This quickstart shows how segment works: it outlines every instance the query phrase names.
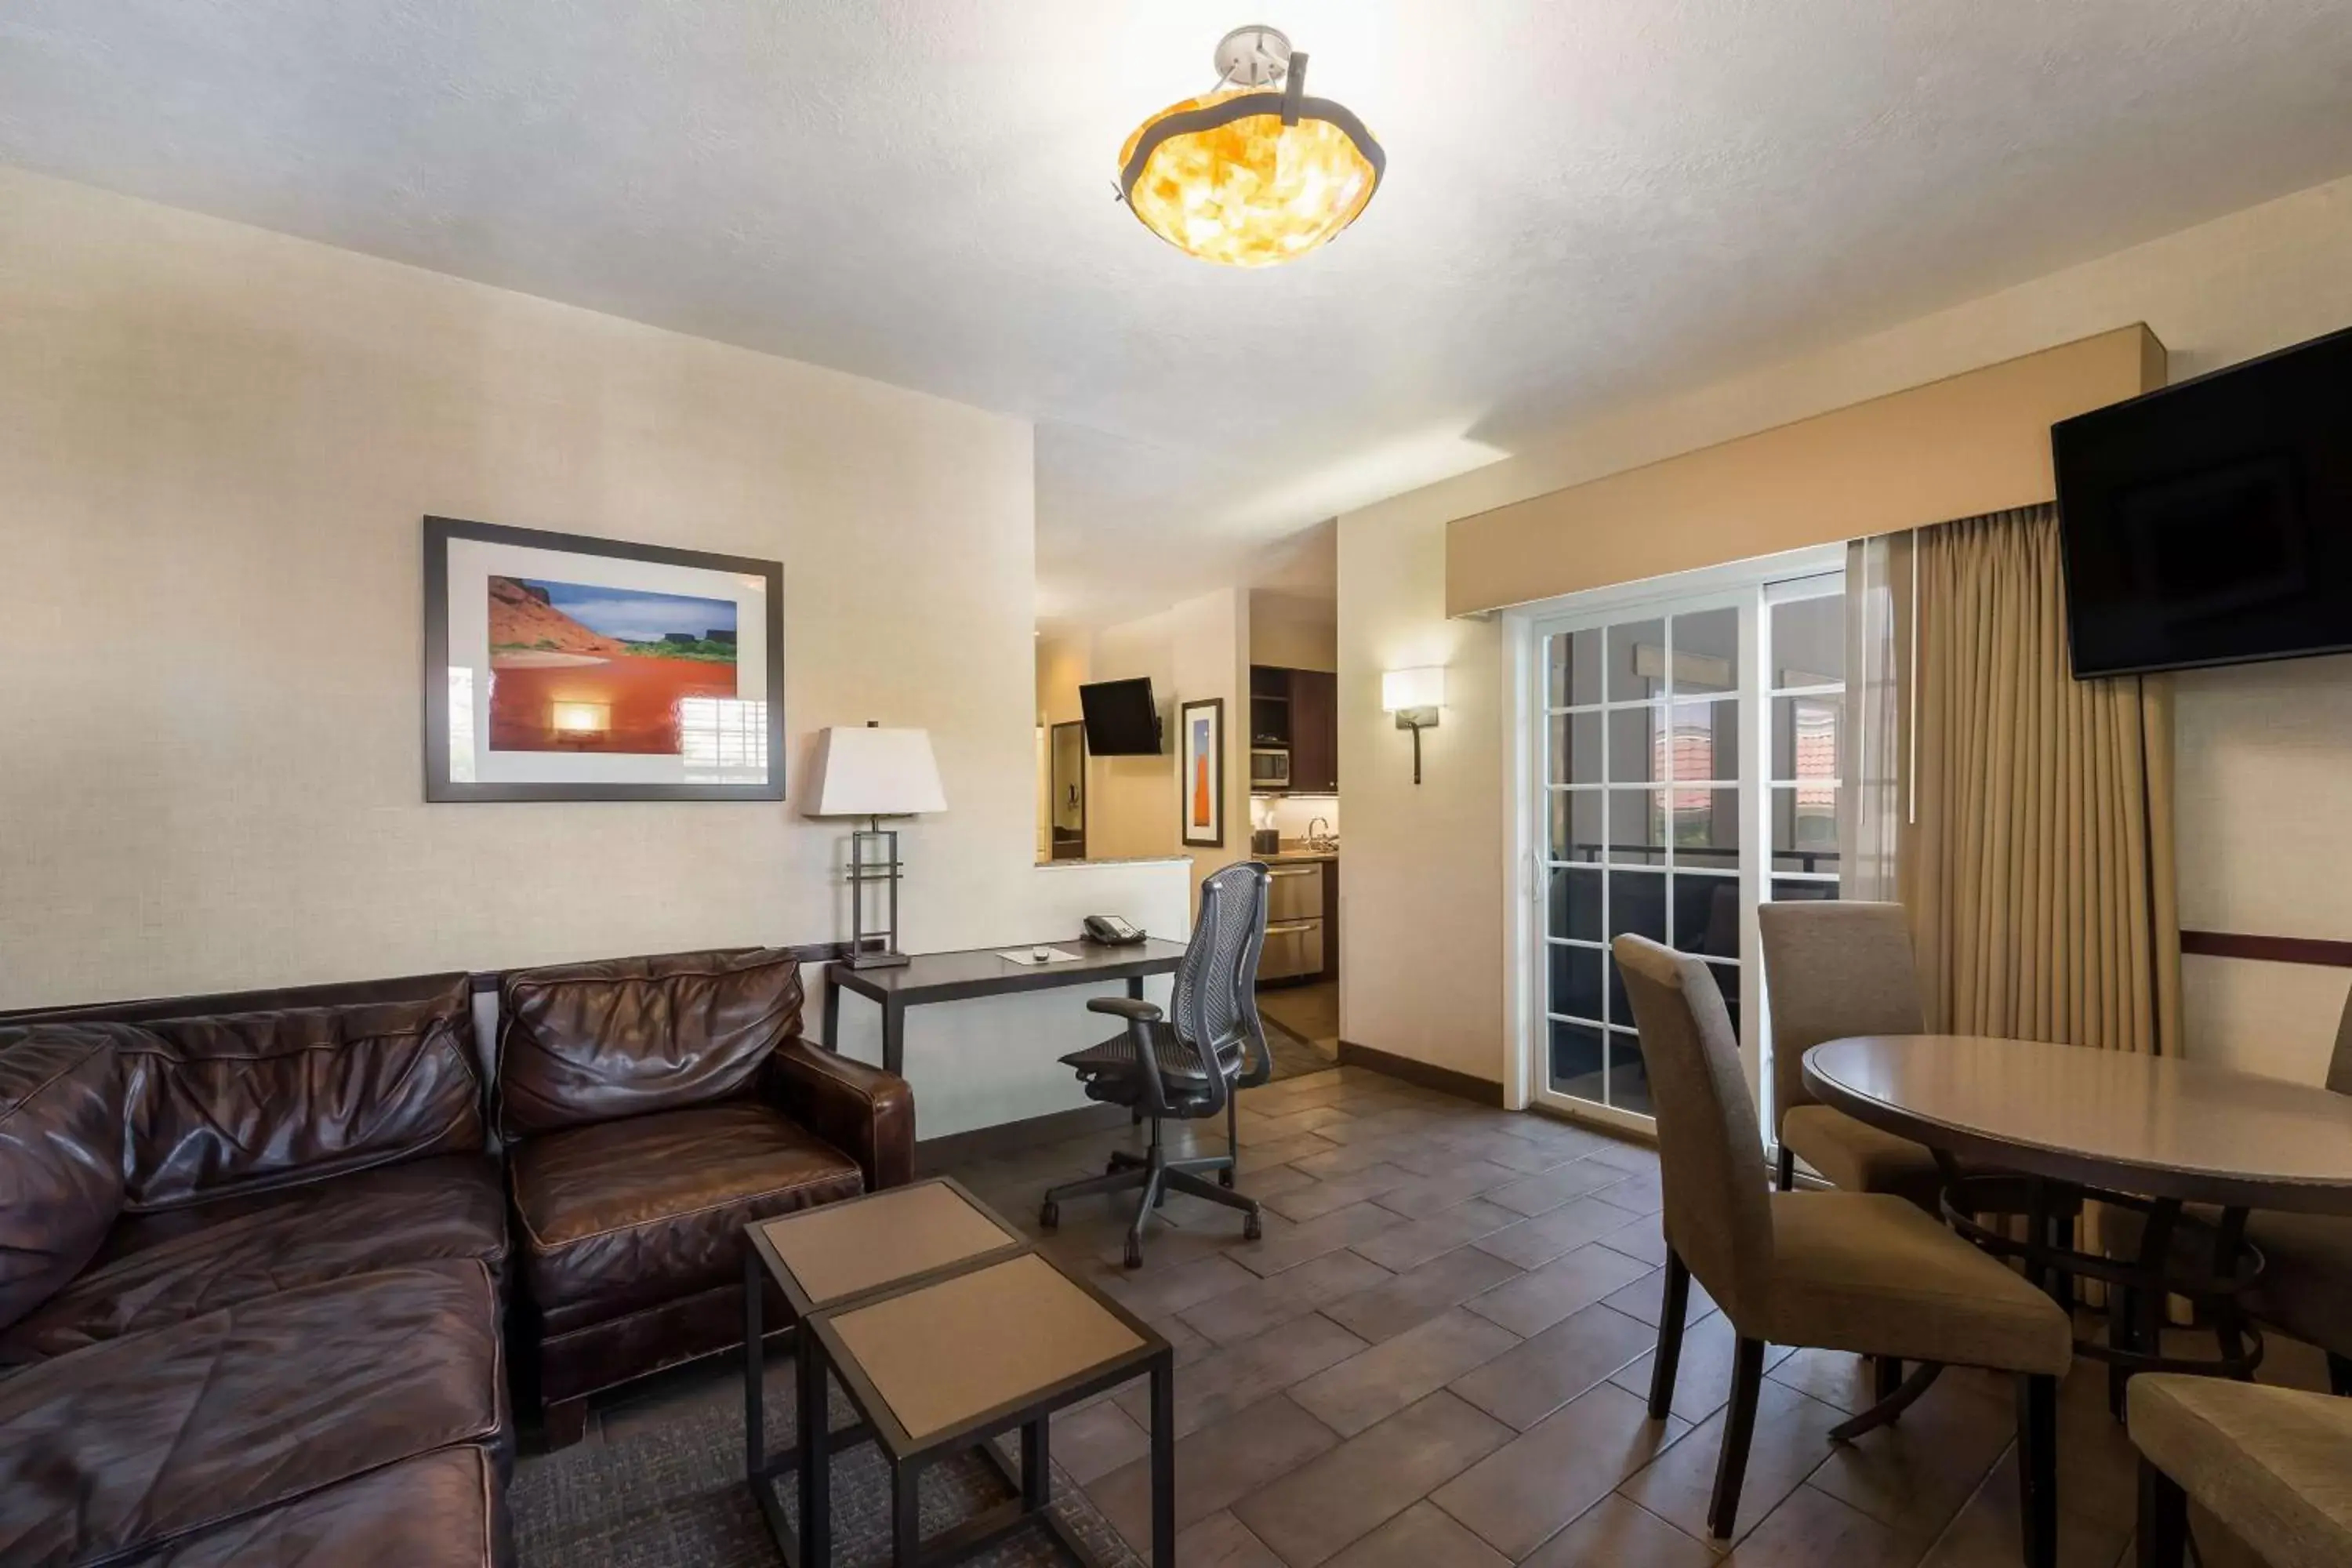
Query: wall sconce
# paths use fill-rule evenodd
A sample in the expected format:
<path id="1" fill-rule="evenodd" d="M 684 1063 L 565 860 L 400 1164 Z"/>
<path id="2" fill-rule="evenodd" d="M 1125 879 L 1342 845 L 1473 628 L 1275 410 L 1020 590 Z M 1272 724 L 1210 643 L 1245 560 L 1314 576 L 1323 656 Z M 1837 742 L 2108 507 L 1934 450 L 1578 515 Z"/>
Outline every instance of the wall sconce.
<path id="1" fill-rule="evenodd" d="M 1413 738 L 1413 782 L 1418 786 L 1422 781 L 1422 730 L 1437 726 L 1444 699 L 1444 667 L 1423 667 L 1385 671 L 1381 679 L 1382 710 L 1394 714 L 1397 728 L 1412 731 Z"/>

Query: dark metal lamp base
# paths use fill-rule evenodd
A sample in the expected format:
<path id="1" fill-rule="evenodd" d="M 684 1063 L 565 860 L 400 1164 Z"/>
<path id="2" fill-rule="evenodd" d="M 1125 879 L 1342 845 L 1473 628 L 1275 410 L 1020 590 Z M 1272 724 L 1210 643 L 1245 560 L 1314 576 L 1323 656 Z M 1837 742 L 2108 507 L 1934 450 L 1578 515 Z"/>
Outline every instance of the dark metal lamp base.
<path id="1" fill-rule="evenodd" d="M 892 950 L 877 949 L 854 952 L 842 961 L 848 967 L 855 970 L 877 969 L 907 965 L 910 955 Z"/>

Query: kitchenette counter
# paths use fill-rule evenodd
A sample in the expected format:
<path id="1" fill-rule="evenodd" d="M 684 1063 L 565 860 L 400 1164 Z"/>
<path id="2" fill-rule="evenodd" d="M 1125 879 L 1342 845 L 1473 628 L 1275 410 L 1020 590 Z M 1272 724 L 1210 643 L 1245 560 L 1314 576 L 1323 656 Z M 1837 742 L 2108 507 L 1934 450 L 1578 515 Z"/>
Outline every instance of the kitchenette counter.
<path id="1" fill-rule="evenodd" d="M 1269 864 L 1309 863 L 1328 863 L 1337 861 L 1339 853 L 1338 849 L 1313 850 L 1299 847 L 1285 849 L 1271 855 L 1260 855 L 1252 857 Z"/>

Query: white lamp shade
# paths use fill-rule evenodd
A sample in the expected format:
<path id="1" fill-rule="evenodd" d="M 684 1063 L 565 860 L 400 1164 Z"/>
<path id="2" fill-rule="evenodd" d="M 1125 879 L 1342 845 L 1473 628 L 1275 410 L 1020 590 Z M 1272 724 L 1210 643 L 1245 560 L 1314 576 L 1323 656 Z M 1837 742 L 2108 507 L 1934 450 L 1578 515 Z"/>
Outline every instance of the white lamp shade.
<path id="1" fill-rule="evenodd" d="M 946 804 L 928 732 L 920 728 L 827 727 L 819 732 L 811 804 L 803 809 L 812 816 L 898 816 L 943 811 Z"/>
<path id="2" fill-rule="evenodd" d="M 1391 712 L 1408 710 L 1443 707 L 1444 700 L 1444 667 L 1435 666 L 1384 671 L 1381 679 L 1382 710 Z"/>

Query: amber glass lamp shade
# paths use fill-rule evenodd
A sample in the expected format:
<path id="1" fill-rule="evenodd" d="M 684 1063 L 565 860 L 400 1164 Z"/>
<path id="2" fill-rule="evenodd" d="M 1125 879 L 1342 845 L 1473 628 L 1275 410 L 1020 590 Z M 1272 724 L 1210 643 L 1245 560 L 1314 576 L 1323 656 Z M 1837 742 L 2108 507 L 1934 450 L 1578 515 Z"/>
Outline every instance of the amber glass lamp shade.
<path id="1" fill-rule="evenodd" d="M 1385 163 L 1380 145 L 1351 112 L 1331 101 L 1271 91 L 1227 88 L 1175 104 L 1139 126 L 1122 151 L 1121 190 L 1132 212 L 1151 231 L 1192 256 L 1228 266 L 1260 267 L 1291 260 L 1322 246 L 1351 223 L 1370 201 Z"/>

